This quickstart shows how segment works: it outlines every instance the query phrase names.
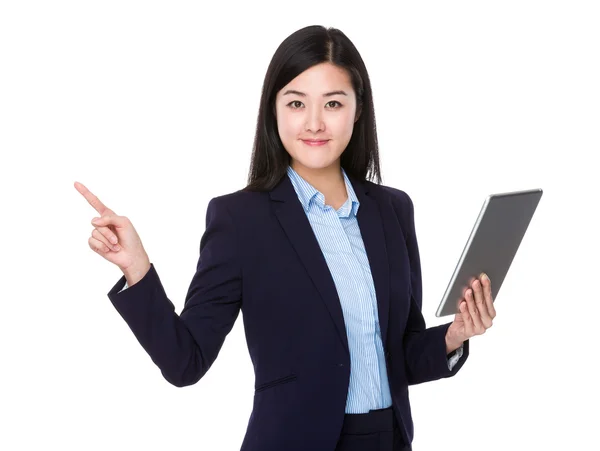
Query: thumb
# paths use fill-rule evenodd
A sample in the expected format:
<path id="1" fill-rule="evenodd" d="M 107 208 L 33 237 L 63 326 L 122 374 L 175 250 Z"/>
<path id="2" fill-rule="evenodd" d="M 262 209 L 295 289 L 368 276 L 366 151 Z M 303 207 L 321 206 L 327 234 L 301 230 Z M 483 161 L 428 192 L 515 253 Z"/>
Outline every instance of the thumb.
<path id="1" fill-rule="evenodd" d="M 95 226 L 104 226 L 113 225 L 119 227 L 124 227 L 124 222 L 123 218 L 117 215 L 105 215 L 105 216 L 93 218 L 92 223 Z"/>

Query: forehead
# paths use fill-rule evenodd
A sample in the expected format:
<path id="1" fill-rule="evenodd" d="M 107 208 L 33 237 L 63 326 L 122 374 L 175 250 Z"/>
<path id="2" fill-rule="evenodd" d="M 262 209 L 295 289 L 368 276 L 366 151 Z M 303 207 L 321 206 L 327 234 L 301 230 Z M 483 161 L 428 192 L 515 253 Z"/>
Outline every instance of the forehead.
<path id="1" fill-rule="evenodd" d="M 338 89 L 343 89 L 347 92 L 352 90 L 352 86 L 350 76 L 346 70 L 330 63 L 321 63 L 307 69 L 292 80 L 278 92 L 278 97 L 282 95 L 287 89 L 292 89 L 304 92 L 308 95 L 321 95 L 326 92 Z"/>

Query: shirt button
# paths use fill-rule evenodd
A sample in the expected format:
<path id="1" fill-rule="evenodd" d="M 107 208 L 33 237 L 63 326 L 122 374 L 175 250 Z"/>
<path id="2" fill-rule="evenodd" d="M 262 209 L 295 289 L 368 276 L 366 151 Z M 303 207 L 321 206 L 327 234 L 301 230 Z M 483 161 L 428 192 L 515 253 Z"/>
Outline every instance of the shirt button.
<path id="1" fill-rule="evenodd" d="M 345 365 L 342 363 L 338 363 L 337 365 L 338 367 L 342 367 Z"/>

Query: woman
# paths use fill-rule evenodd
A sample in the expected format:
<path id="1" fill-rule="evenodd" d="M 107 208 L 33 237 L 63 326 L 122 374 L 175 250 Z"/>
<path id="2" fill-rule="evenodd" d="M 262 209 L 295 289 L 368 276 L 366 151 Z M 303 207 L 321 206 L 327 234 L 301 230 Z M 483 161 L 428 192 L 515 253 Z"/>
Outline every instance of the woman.
<path id="1" fill-rule="evenodd" d="M 421 310 L 421 275 L 412 201 L 405 192 L 381 185 L 373 102 L 368 73 L 357 50 L 340 30 L 311 25 L 288 36 L 275 52 L 264 81 L 248 184 L 244 189 L 211 199 L 207 208 L 206 229 L 201 239 L 199 260 L 180 316 L 176 314 L 130 220 L 108 209 L 80 183 L 75 185 L 102 217 L 94 219 L 90 247 L 122 270 L 124 275 L 107 295 L 168 381 L 177 386 L 191 385 L 200 380 L 214 362 L 241 309 L 248 346 L 255 372 L 255 397 L 242 449 L 248 451 L 410 450 L 414 433 L 407 386 L 455 375 L 469 355 L 469 337 L 485 332 L 495 318 L 489 279 L 475 280 L 453 322 L 426 329 Z"/>

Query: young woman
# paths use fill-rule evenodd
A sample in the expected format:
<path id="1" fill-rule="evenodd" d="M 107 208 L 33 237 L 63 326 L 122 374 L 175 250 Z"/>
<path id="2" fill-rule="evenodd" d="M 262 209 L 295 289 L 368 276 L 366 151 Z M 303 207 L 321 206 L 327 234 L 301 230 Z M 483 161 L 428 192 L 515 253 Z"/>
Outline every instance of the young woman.
<path id="1" fill-rule="evenodd" d="M 340 30 L 311 25 L 288 36 L 276 51 L 264 81 L 248 184 L 244 189 L 210 199 L 207 208 L 206 229 L 201 239 L 199 260 L 181 313 L 177 315 L 131 221 L 114 213 L 78 182 L 75 186 L 98 212 L 89 247 L 120 268 L 124 274 L 107 295 L 164 376 L 172 385 L 185 386 L 198 382 L 214 362 L 241 309 L 250 354 L 256 374 L 253 408 L 241 449 L 247 451 L 289 451 L 410 450 L 414 432 L 407 386 L 454 376 L 469 356 L 469 337 L 486 332 L 495 316 L 489 280 L 484 274 L 474 282 L 453 322 L 427 329 L 421 310 L 421 275 L 412 201 L 404 191 L 381 185 L 373 100 L 367 71 L 357 49 Z"/>

